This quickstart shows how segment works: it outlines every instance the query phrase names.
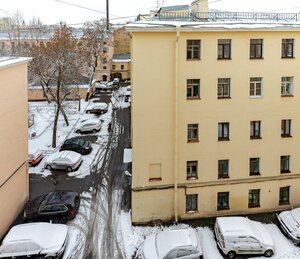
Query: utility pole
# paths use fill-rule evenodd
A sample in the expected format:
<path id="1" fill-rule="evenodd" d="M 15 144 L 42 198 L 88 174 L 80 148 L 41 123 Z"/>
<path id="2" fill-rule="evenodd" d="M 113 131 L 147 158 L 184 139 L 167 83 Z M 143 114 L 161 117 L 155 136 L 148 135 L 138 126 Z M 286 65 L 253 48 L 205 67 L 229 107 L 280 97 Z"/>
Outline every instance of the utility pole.
<path id="1" fill-rule="evenodd" d="M 109 29 L 109 0 L 106 0 L 106 26 L 108 32 Z"/>

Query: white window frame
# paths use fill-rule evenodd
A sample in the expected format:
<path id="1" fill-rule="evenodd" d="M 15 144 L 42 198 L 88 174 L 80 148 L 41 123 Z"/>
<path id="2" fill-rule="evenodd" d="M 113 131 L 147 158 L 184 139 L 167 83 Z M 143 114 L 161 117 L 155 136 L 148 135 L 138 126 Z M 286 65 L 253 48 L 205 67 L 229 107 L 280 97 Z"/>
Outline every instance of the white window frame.
<path id="1" fill-rule="evenodd" d="M 281 77 L 281 96 L 293 96 L 294 86 L 294 77 Z M 287 91 L 287 88 L 289 88 L 289 91 Z"/>
<path id="2" fill-rule="evenodd" d="M 262 77 L 251 77 L 250 80 L 249 90 L 249 94 L 250 98 L 261 98 L 263 95 L 263 81 Z M 260 94 L 257 94 L 258 88 L 258 84 L 260 84 Z M 252 84 L 253 86 L 253 94 L 251 94 L 252 88 Z"/>

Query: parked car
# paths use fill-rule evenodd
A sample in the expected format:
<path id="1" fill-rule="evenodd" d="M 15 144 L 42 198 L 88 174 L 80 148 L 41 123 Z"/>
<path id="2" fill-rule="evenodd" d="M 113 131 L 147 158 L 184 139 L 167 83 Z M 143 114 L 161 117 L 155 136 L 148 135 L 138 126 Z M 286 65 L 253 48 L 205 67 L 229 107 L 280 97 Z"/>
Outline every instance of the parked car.
<path id="1" fill-rule="evenodd" d="M 47 259 L 51 259 L 60 257 L 63 253 L 65 249 L 67 241 L 68 235 L 68 226 L 61 224 L 54 224 L 48 223 L 41 222 L 37 223 L 30 223 L 17 225 L 10 229 L 10 230 L 5 237 L 0 247 L 0 258 L 8 257 L 13 258 L 25 258 L 36 255 L 43 256 Z"/>
<path id="2" fill-rule="evenodd" d="M 86 113 L 90 113 L 101 114 L 106 113 L 108 110 L 108 105 L 105 103 L 96 103 L 92 105 L 86 109 Z"/>
<path id="3" fill-rule="evenodd" d="M 56 152 L 46 157 L 44 167 L 49 170 L 54 169 L 66 170 L 70 172 L 77 169 L 80 165 L 82 162 L 82 158 L 81 154 L 71 151 L 64 151 L 60 152 Z"/>
<path id="4" fill-rule="evenodd" d="M 107 89 L 107 84 L 103 83 L 96 83 L 95 89 L 99 91 L 106 91 Z"/>
<path id="5" fill-rule="evenodd" d="M 30 167 L 38 165 L 43 158 L 44 156 L 44 152 L 42 150 L 38 149 L 31 149 L 29 150 L 28 159 L 28 164 Z"/>
<path id="6" fill-rule="evenodd" d="M 69 191 L 62 190 L 58 191 L 54 191 L 37 197 L 31 201 L 27 204 L 24 210 L 24 222 L 33 221 L 48 221 L 57 222 L 65 224 L 68 221 L 74 219 L 78 210 L 80 201 L 80 197 L 78 193 L 74 191 Z"/>
<path id="7" fill-rule="evenodd" d="M 299 245 L 300 243 L 300 208 L 296 208 L 290 210 L 284 211 L 278 214 L 277 216 L 279 223 L 280 228 L 291 238 L 293 242 Z"/>
<path id="8" fill-rule="evenodd" d="M 165 230 L 155 234 L 150 235 L 145 238 L 144 242 L 141 247 L 139 256 L 144 259 L 161 259 L 182 258 L 187 259 L 198 258 L 196 259 L 202 258 L 202 248 L 200 243 L 199 236 L 196 230 L 192 228 L 185 228 L 183 229 L 171 229 Z"/>
<path id="9" fill-rule="evenodd" d="M 75 137 L 65 140 L 65 141 L 60 148 L 60 151 L 69 150 L 74 151 L 83 155 L 90 153 L 92 149 L 91 144 L 91 142 L 79 137 Z"/>
<path id="10" fill-rule="evenodd" d="M 222 252 L 230 258 L 234 258 L 238 254 L 263 254 L 267 257 L 271 257 L 274 253 L 275 249 L 274 244 L 272 238 L 263 225 L 259 222 L 253 221 L 245 217 L 217 217 L 214 228 L 217 243 Z"/>
<path id="11" fill-rule="evenodd" d="M 113 85 L 119 85 L 120 83 L 120 78 L 114 78 L 113 81 Z"/>
<path id="12" fill-rule="evenodd" d="M 97 119 L 89 119 L 87 120 L 81 121 L 77 127 L 75 128 L 75 132 L 77 133 L 90 132 L 97 133 L 95 132 L 100 131 L 102 123 L 101 120 Z"/>

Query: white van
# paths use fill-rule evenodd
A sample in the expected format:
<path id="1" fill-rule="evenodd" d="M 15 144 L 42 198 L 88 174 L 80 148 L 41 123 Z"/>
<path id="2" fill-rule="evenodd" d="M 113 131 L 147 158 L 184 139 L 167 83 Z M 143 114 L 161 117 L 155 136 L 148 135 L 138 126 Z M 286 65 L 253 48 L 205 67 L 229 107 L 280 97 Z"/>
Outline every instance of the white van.
<path id="1" fill-rule="evenodd" d="M 270 235 L 265 228 L 260 222 L 252 221 L 245 217 L 217 217 L 214 228 L 218 246 L 222 251 L 226 255 L 230 258 L 234 258 L 236 254 L 263 254 L 267 257 L 271 257 L 274 253 L 275 249 L 273 241 Z"/>

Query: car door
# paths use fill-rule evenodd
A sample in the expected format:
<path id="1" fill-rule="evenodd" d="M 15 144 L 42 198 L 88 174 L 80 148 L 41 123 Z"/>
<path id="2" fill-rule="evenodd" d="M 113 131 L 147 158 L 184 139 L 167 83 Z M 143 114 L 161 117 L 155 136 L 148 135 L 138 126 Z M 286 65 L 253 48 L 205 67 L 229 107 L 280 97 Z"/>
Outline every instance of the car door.
<path id="1" fill-rule="evenodd" d="M 246 254 L 251 253 L 251 248 L 248 241 L 248 237 L 246 236 L 239 236 L 238 239 L 237 245 L 238 253 L 242 254 Z"/>
<path id="2" fill-rule="evenodd" d="M 261 243 L 256 239 L 252 237 L 249 237 L 248 239 L 249 245 L 251 249 L 252 253 L 259 254 L 261 254 L 263 251 Z"/>
<path id="3" fill-rule="evenodd" d="M 64 158 L 59 158 L 61 159 L 57 159 L 56 164 L 56 168 L 61 170 L 66 169 L 67 165 L 66 167 L 66 159 Z"/>

